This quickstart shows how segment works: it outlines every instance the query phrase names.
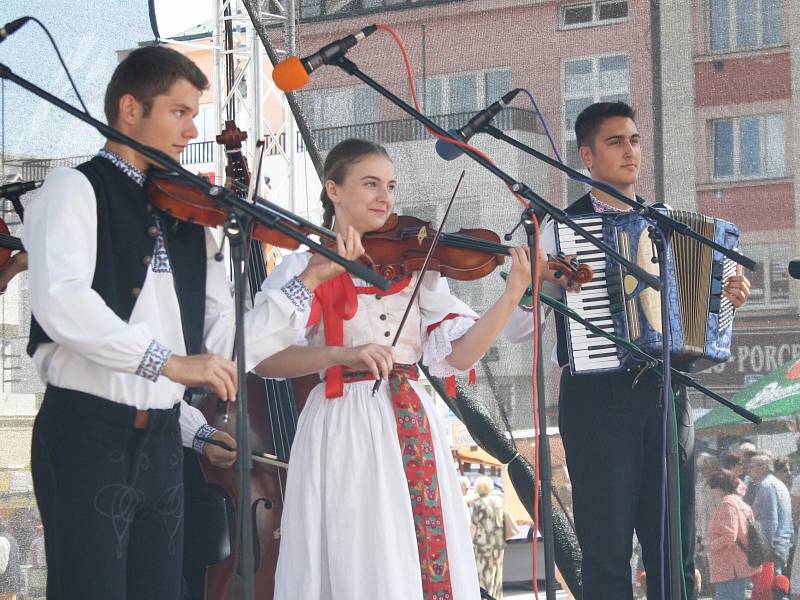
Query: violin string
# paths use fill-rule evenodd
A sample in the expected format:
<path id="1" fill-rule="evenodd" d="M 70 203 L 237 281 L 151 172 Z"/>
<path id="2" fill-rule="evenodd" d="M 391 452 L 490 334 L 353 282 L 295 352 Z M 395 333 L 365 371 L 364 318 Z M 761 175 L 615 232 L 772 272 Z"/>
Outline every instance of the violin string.
<path id="1" fill-rule="evenodd" d="M 469 249 L 507 255 L 510 250 L 508 246 L 457 233 L 446 233 L 441 235 L 441 242 L 446 245 L 457 246 Z M 419 229 L 410 228 L 406 228 L 401 231 L 400 239 L 403 240 L 419 238 Z M 435 238 L 435 234 L 428 232 L 425 237 L 426 240 Z"/>
<path id="2" fill-rule="evenodd" d="M 454 202 L 461 184 L 465 175 L 465 170 L 462 170 L 461 174 L 456 184 L 455 188 L 447 206 L 443 217 L 434 239 L 429 248 L 423 264 L 418 273 L 418 277 L 392 342 L 391 347 L 395 347 L 406 322 L 412 306 L 418 293 L 431 259 L 441 237 L 444 226 Z M 372 395 L 375 395 L 380 386 L 381 379 L 377 378 L 372 389 Z"/>

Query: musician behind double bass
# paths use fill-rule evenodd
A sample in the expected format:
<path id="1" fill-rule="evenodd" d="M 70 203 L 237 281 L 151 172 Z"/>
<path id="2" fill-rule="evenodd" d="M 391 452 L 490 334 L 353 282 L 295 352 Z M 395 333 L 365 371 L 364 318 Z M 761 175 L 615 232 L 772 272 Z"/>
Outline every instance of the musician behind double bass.
<path id="1" fill-rule="evenodd" d="M 632 598 L 630 562 L 634 529 L 641 544 L 649 598 L 661 598 L 660 538 L 662 430 L 661 380 L 652 370 L 573 375 L 569 369 L 564 318 L 557 316 L 557 344 L 552 357 L 562 367 L 559 398 L 559 424 L 573 491 L 575 525 L 582 552 L 583 596 L 595 600 L 623 600 Z M 636 126 L 634 109 L 622 102 L 602 102 L 588 106 L 576 119 L 575 128 L 580 158 L 595 180 L 609 183 L 631 199 L 637 198 L 635 191 L 641 162 L 641 137 Z M 695 598 L 694 563 L 694 484 L 693 427 L 685 387 L 674 385 L 678 403 L 681 491 L 680 501 L 684 563 L 683 570 L 689 600 Z M 625 212 L 631 207 L 595 187 L 565 210 L 572 216 L 594 213 Z M 531 339 L 533 324 L 529 308 L 519 306 L 506 328 L 506 337 L 513 342 Z M 738 309 L 749 297 L 749 281 L 740 273 L 726 280 L 722 294 Z M 542 244 L 547 252 L 555 252 L 554 228 L 552 220 L 542 227 Z M 559 290 L 544 282 L 542 291 L 558 296 Z M 578 292 L 581 286 L 572 286 L 567 293 Z M 667 579 L 667 597 L 677 597 L 670 593 Z"/>
<path id="2" fill-rule="evenodd" d="M 25 219 L 24 242 L 30 257 L 29 286 L 33 319 L 28 349 L 47 388 L 33 430 L 31 462 L 35 492 L 43 523 L 48 570 L 47 597 L 56 600 L 112 600 L 174 600 L 180 596 L 183 543 L 183 497 L 182 444 L 206 453 L 214 463 L 231 463 L 226 450 L 204 440 L 210 437 L 235 445 L 228 434 L 207 429 L 202 413 L 181 400 L 186 386 L 207 386 L 222 400 L 235 400 L 237 382 L 235 365 L 231 360 L 235 313 L 224 262 L 217 260 L 218 247 L 212 233 L 199 224 L 177 222 L 150 207 L 144 185 L 149 161 L 130 148 L 109 141 L 95 157 L 78 167 L 54 169 L 30 205 Z M 207 78 L 189 58 L 165 47 L 146 47 L 133 52 L 117 66 L 105 95 L 107 122 L 119 131 L 176 159 L 198 132 L 193 122 Z M 313 288 L 343 269 L 316 255 L 306 270 L 280 288 L 260 292 L 247 316 L 247 357 L 254 364 L 294 342 L 307 323 Z M 339 254 L 352 260 L 364 251 L 354 231 L 337 240 Z"/>

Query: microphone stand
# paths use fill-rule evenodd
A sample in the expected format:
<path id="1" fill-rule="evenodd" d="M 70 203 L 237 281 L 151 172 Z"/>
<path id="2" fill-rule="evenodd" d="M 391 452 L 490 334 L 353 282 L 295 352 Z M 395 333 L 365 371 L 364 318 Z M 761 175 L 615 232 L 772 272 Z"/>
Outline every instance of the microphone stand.
<path id="1" fill-rule="evenodd" d="M 670 361 L 671 339 L 670 318 L 667 299 L 669 295 L 667 273 L 668 255 L 673 234 L 677 232 L 688 236 L 712 248 L 738 263 L 753 269 L 754 261 L 699 234 L 686 225 L 678 222 L 651 207 L 646 207 L 638 213 L 658 223 L 657 227 L 651 226 L 650 236 L 656 248 L 660 279 L 664 287 L 660 294 L 661 308 L 662 353 L 666 367 L 662 392 L 664 407 L 663 424 L 664 430 L 666 467 L 665 472 L 667 522 L 669 534 L 667 546 L 669 557 L 667 568 L 669 574 L 671 597 L 675 600 L 681 600 L 681 591 L 684 580 L 680 541 L 677 481 L 679 474 L 677 453 L 678 445 L 674 424 L 676 418 L 675 405 L 672 394 Z M 594 180 L 515 139 L 490 124 L 486 124 L 482 129 L 490 135 L 560 170 L 573 179 L 601 189 L 637 210 L 642 208 L 642 204 L 629 198 L 608 184 Z M 662 587 L 662 599 L 665 591 Z"/>
<path id="2" fill-rule="evenodd" d="M 518 149 L 563 172 L 571 179 L 598 188 L 620 201 L 632 207 L 635 212 L 656 222 L 660 227 L 686 235 L 708 246 L 752 271 L 756 269 L 756 262 L 745 256 L 697 233 L 687 225 L 677 221 L 649 206 L 643 204 L 624 195 L 611 185 L 591 178 L 506 134 L 495 126 L 488 123 L 480 129 L 486 133 L 513 146 Z"/>
<path id="3" fill-rule="evenodd" d="M 571 228 L 617 261 L 649 286 L 657 290 L 661 290 L 661 281 L 637 265 L 626 259 L 614 249 L 589 233 L 581 226 L 576 223 L 562 210 L 552 205 L 524 184 L 517 181 L 498 167 L 478 153 L 468 148 L 463 148 L 464 152 L 507 184 L 512 191 L 527 199 L 531 210 L 535 206 L 549 215 L 554 220 Z M 449 139 L 454 139 L 449 133 L 360 70 L 352 61 L 342 55 L 331 62 L 349 74 L 357 78 L 428 128 Z M 554 551 L 551 512 L 543 510 L 543 520 L 541 524 L 541 530 L 545 543 L 545 555 L 546 573 L 550 573 L 547 583 L 547 600 L 555 600 L 554 575 Z M 551 506 L 550 493 L 545 494 L 543 488 L 542 495 L 547 497 L 545 501 Z M 543 479 L 542 484 L 550 490 L 550 482 Z M 544 460 L 542 453 L 540 447 L 540 461 Z M 545 450 L 544 455 L 549 459 L 549 452 Z M 549 524 L 550 530 L 544 529 Z M 539 504 L 542 506 L 542 496 Z"/>
<path id="4" fill-rule="evenodd" d="M 463 152 L 495 175 L 510 187 L 513 192 L 525 198 L 530 203 L 549 215 L 554 221 L 561 223 L 578 233 L 615 260 L 620 263 L 640 280 L 655 290 L 661 290 L 661 283 L 659 279 L 625 258 L 614 249 L 588 232 L 583 227 L 576 223 L 562 210 L 556 207 L 537 194 L 526 185 L 516 180 L 483 156 L 469 148 L 463 148 Z M 450 140 L 459 141 L 438 125 L 360 70 L 357 65 L 343 55 L 331 63 L 363 82 L 427 128 Z M 639 205 L 639 209 L 644 210 L 643 206 Z"/>
<path id="5" fill-rule="evenodd" d="M 285 221 L 303 224 L 313 229 L 314 225 L 278 206 L 259 198 L 257 204 L 252 204 L 240 198 L 233 192 L 212 184 L 183 168 L 177 161 L 160 151 L 142 144 L 103 123 L 12 72 L 6 65 L 0 63 L 0 79 L 8 80 L 90 125 L 106 138 L 130 147 L 164 169 L 178 173 L 187 181 L 197 187 L 229 212 L 223 229 L 230 243 L 233 266 L 236 326 L 234 343 L 237 360 L 237 376 L 240 383 L 237 389 L 237 468 L 239 476 L 239 492 L 241 500 L 250 498 L 250 471 L 252 467 L 252 456 L 246 394 L 244 315 L 245 307 L 244 280 L 248 255 L 244 250 L 245 233 L 255 221 L 285 234 L 339 264 L 356 276 L 372 283 L 385 291 L 390 282 L 360 263 L 348 260 L 291 227 Z M 238 551 L 241 557 L 241 569 L 240 574 L 243 600 L 253 600 L 254 549 L 252 513 L 249 509 L 239 513 L 241 535 L 238 540 Z"/>
<path id="6" fill-rule="evenodd" d="M 538 419 L 540 424 L 539 436 L 534 442 L 539 448 L 537 469 L 540 482 L 540 491 L 539 502 L 541 510 L 540 519 L 540 527 L 542 531 L 544 550 L 545 585 L 547 600 L 555 600 L 556 596 L 555 581 L 555 554 L 552 511 L 552 470 L 549 437 L 547 430 L 547 414 L 545 396 L 543 361 L 540 356 L 537 362 L 536 384 L 539 394 L 537 398 Z M 531 282 L 535 281 L 535 267 L 538 247 L 537 230 L 533 223 L 533 210 L 530 206 L 523 214 L 523 222 L 531 257 Z M 541 325 L 535 332 L 537 346 L 541 351 Z"/>

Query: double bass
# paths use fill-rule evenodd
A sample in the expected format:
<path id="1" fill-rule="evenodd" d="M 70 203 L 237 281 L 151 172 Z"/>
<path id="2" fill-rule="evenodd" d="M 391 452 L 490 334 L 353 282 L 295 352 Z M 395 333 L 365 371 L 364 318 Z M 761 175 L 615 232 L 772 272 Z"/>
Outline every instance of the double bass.
<path id="1" fill-rule="evenodd" d="M 253 465 L 250 476 L 251 495 L 245 503 L 252 514 L 254 549 L 254 581 L 255 599 L 272 600 L 280 537 L 280 525 L 289 454 L 298 416 L 308 392 L 319 381 L 316 376 L 294 380 L 277 380 L 265 379 L 251 373 L 246 379 Z M 241 502 L 236 468 L 217 468 L 205 457 L 191 451 L 186 454 L 185 474 L 186 496 L 186 543 L 184 571 L 192 600 L 213 600 L 239 597 L 240 592 L 236 585 L 240 568 L 236 551 Z M 228 159 L 226 176 L 235 189 L 246 190 L 250 183 L 250 174 L 240 146 L 246 137 L 231 120 L 227 122 L 217 141 L 225 146 Z M 201 409 L 209 424 L 236 437 L 236 411 L 212 396 L 202 400 Z M 250 256 L 247 276 L 252 300 L 268 275 L 262 242 L 254 239 L 249 246 Z"/>

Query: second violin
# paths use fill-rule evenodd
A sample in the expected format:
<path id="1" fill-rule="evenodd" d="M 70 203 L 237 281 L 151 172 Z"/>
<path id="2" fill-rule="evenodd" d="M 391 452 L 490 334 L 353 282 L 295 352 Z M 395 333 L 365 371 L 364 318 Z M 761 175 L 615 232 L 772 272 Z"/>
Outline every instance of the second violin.
<path id="1" fill-rule="evenodd" d="M 435 230 L 430 223 L 415 217 L 392 214 L 382 228 L 364 235 L 363 240 L 367 260 L 372 268 L 388 279 L 395 279 L 421 268 L 434 238 Z M 427 269 L 440 272 L 443 276 L 460 281 L 469 281 L 482 278 L 504 263 L 505 259 L 510 253 L 510 247 L 500 243 L 500 237 L 489 229 L 461 229 L 457 232 L 442 234 Z M 563 274 L 581 284 L 591 280 L 592 272 L 589 266 L 560 257 L 548 257 L 548 267 L 558 277 Z"/>

